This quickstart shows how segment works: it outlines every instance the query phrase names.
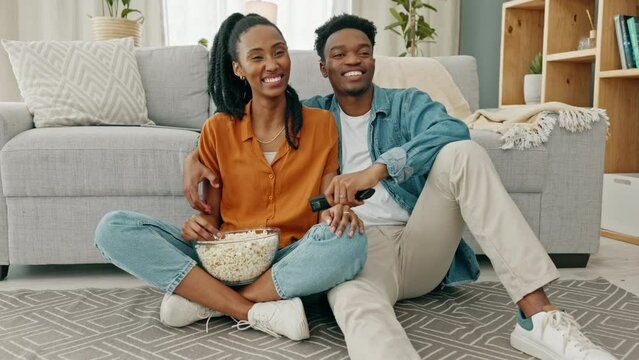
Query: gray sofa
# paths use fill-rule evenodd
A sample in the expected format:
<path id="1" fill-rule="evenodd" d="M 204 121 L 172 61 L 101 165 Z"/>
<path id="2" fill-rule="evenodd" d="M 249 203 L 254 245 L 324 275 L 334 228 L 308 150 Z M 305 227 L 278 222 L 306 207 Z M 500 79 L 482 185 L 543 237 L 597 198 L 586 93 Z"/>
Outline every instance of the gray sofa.
<path id="1" fill-rule="evenodd" d="M 94 228 L 103 214 L 116 209 L 128 209 L 153 215 L 178 225 L 193 213 L 182 195 L 181 171 L 184 157 L 195 147 L 197 132 L 180 129 L 139 127 L 95 127 L 33 128 L 32 117 L 24 103 L 0 103 L 0 169 L 2 192 L 0 199 L 0 262 L 3 279 L 10 264 L 55 264 L 100 263 L 105 261 L 93 244 Z M 557 128 L 546 145 L 525 151 L 501 150 L 499 136 L 492 132 L 472 131 L 472 137 L 487 149 L 506 187 L 547 250 L 562 265 L 585 266 L 588 256 L 598 250 L 604 143 L 606 127 L 598 123 L 592 131 L 576 135 Z M 211 112 L 207 90 L 208 54 L 202 46 L 138 49 L 137 57 L 146 93 L 149 117 L 159 125 L 199 128 Z M 302 98 L 330 92 L 330 84 L 318 74 L 318 57 L 311 51 L 292 52 L 292 83 Z M 450 72 L 474 111 L 479 105 L 478 79 L 475 59 L 467 55 L 437 58 Z M 466 232 L 465 237 L 479 251 L 471 235 Z"/>

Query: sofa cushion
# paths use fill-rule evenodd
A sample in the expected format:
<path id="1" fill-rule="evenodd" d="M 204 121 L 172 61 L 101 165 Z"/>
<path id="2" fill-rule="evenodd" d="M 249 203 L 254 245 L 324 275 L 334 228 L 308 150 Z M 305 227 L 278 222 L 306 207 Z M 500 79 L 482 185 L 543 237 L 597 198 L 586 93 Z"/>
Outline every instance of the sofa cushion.
<path id="1" fill-rule="evenodd" d="M 36 127 L 72 126 L 107 124 L 135 125 L 153 124 L 147 117 L 145 94 L 134 53 L 132 37 L 102 41 L 35 41 L 31 42 L 3 40 L 23 97 L 30 111 L 34 116 L 33 120 Z"/>
<path id="2" fill-rule="evenodd" d="M 506 150 L 501 149 L 502 143 L 500 134 L 491 131 L 483 130 L 470 130 L 471 138 L 486 149 L 506 189 L 510 193 L 519 193 L 542 192 L 548 167 L 548 154 L 546 146 L 542 145 L 523 151 L 514 149 Z"/>
<path id="3" fill-rule="evenodd" d="M 318 95 L 326 95 L 333 92 L 329 81 L 321 75 L 319 65 L 319 57 L 316 52 L 305 50 L 290 50 L 291 62 L 291 66 L 290 83 L 298 93 L 300 99 L 306 99 Z"/>
<path id="4" fill-rule="evenodd" d="M 198 45 L 191 46 L 179 46 L 136 49 L 136 56 L 145 92 L 149 118 L 159 125 L 192 128 L 200 129 L 204 122 L 208 117 L 209 98 L 208 91 L 208 52 L 205 47 Z"/>
<path id="5" fill-rule="evenodd" d="M 479 108 L 479 85 L 478 72 L 476 60 L 474 57 L 465 55 L 459 55 L 455 56 L 449 56 L 433 57 L 433 59 L 437 60 L 446 68 L 461 91 L 469 105 L 471 113 L 475 111 Z"/>
<path id="6" fill-rule="evenodd" d="M 183 160 L 187 154 L 195 148 L 197 133 L 191 131 L 142 127 L 66 127 L 64 128 L 42 128 L 28 130 L 11 139 L 0 152 L 0 161 L 3 192 L 6 197 L 17 196 L 110 196 L 151 195 L 182 195 L 182 181 L 181 172 Z"/>

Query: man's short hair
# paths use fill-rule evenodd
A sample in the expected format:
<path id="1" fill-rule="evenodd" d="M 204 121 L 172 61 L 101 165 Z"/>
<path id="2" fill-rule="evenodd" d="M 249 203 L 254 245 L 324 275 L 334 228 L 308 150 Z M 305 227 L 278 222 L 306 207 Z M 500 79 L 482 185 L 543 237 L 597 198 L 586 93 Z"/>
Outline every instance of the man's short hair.
<path id="1" fill-rule="evenodd" d="M 322 61 L 325 61 L 324 51 L 327 40 L 333 33 L 345 29 L 354 29 L 359 30 L 366 34 L 371 43 L 371 47 L 375 45 L 376 26 L 371 21 L 354 15 L 342 14 L 343 15 L 334 16 L 325 23 L 316 29 L 315 49 Z"/>

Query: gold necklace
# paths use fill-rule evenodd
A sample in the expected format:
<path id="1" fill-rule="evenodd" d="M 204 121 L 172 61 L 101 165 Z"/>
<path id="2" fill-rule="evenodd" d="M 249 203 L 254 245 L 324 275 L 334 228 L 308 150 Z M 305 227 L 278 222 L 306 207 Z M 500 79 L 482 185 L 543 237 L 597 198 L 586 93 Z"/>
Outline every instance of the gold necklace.
<path id="1" fill-rule="evenodd" d="M 255 135 L 255 138 L 259 143 L 266 144 L 272 143 L 274 141 L 280 136 L 285 129 L 285 126 L 283 126 L 281 130 L 270 140 L 268 141 L 264 141 L 260 139 Z"/>

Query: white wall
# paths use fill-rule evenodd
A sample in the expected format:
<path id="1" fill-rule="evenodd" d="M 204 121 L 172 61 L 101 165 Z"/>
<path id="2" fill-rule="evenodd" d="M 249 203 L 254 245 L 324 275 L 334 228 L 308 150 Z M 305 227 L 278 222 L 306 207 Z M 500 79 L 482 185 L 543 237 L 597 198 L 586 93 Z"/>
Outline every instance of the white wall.
<path id="1" fill-rule="evenodd" d="M 20 97 L 15 78 L 12 71 L 7 54 L 3 47 L 0 46 L 0 101 L 20 101 L 21 97 Z M 18 29 L 17 20 L 17 0 L 2 0 L 0 3 L 0 39 L 13 39 L 17 38 Z"/>

